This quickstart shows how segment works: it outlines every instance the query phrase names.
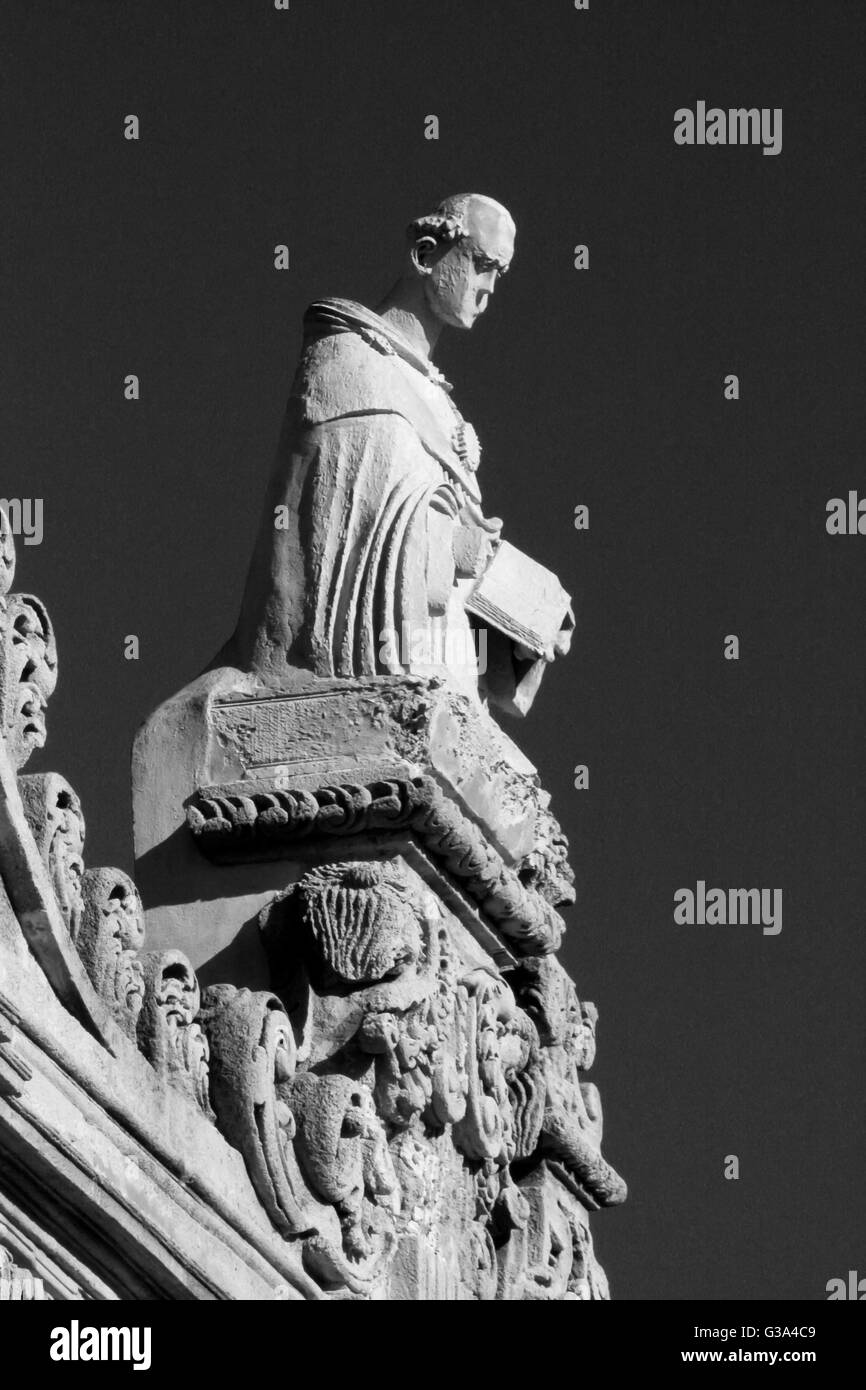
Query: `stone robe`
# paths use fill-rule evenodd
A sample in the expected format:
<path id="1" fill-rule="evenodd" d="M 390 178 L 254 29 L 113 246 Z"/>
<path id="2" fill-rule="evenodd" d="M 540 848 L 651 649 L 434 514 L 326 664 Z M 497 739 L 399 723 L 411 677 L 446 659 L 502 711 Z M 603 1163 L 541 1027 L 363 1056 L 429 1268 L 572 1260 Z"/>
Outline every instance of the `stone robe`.
<path id="1" fill-rule="evenodd" d="M 293 386 L 236 632 L 215 663 L 233 664 L 279 684 L 288 667 L 303 667 L 323 677 L 432 672 L 444 669 L 477 692 L 477 663 L 462 598 L 474 581 L 460 570 L 453 541 L 463 526 L 483 529 L 477 480 L 477 440 L 450 401 L 450 387 L 436 369 L 376 314 L 353 302 L 333 299 L 313 303 L 304 319 L 304 347 Z"/>

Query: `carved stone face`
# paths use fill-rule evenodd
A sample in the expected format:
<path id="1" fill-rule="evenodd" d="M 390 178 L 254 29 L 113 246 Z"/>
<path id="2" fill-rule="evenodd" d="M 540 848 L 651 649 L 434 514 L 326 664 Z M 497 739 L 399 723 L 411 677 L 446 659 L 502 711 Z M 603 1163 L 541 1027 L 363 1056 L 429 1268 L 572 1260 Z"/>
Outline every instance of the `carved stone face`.
<path id="1" fill-rule="evenodd" d="M 176 1027 L 185 1027 L 192 1023 L 200 1005 L 200 995 L 195 975 L 187 963 L 177 959 L 169 959 L 164 966 L 158 988 L 157 998 L 159 1006 L 163 1009 L 167 1023 Z M 166 956 L 179 956 L 179 953 L 168 952 Z"/>
<path id="2" fill-rule="evenodd" d="M 166 1039 L 188 1029 L 198 1013 L 201 1003 L 200 990 L 196 976 L 188 959 L 183 952 L 173 948 L 165 951 L 148 952 L 139 957 L 144 970 L 145 992 L 145 1005 L 139 1020 L 139 1037 L 146 1055 L 152 1060 Z"/>
<path id="3" fill-rule="evenodd" d="M 465 215 L 466 234 L 436 259 L 425 285 L 427 299 L 437 318 L 449 326 L 470 329 L 485 309 L 489 298 L 494 292 L 498 276 L 507 270 L 514 253 L 515 226 L 506 209 L 490 200 L 478 198 L 471 203 Z"/>
<path id="4" fill-rule="evenodd" d="M 78 800 L 73 793 L 60 791 L 52 808 L 53 828 L 48 853 L 48 866 L 57 899 L 73 939 L 77 936 L 84 905 L 82 887 L 84 868 L 83 854 L 84 840 L 84 824 Z"/>
<path id="5" fill-rule="evenodd" d="M 92 905 L 99 919 L 92 924 L 87 888 L 93 880 L 93 871 L 85 871 L 85 921 L 82 938 L 89 927 L 95 926 L 97 939 L 92 943 L 91 953 L 98 954 L 111 977 L 110 986 L 116 1002 L 129 1014 L 137 1018 L 142 1006 L 144 995 L 143 969 L 136 954 L 143 946 L 145 937 L 143 911 L 140 898 L 134 884 L 125 875 L 117 874 L 115 883 L 102 900 Z M 79 951 L 84 956 L 84 939 L 79 942 Z M 106 875 L 104 870 L 95 873 Z"/>
<path id="6" fill-rule="evenodd" d="M 15 693 L 16 704 L 11 713 L 10 743 L 12 747 L 17 765 L 23 766 L 32 752 L 45 746 L 47 736 L 45 712 L 46 703 L 40 691 L 32 684 L 22 684 Z"/>
<path id="7" fill-rule="evenodd" d="M 120 949 L 127 951 L 138 951 L 143 947 L 145 934 L 142 904 L 136 886 L 125 876 L 117 874 L 117 884 L 110 892 L 104 909 L 106 917 L 110 918 L 110 929 L 112 936 L 116 939 Z"/>
<path id="8" fill-rule="evenodd" d="M 32 686 L 47 696 L 51 694 L 56 684 L 57 674 L 56 644 L 52 627 L 46 611 L 40 601 L 27 595 L 17 595 L 10 601 L 11 639 L 15 674 L 20 684 Z"/>
<path id="9" fill-rule="evenodd" d="M 0 507 L 0 595 L 5 595 L 11 589 L 15 571 L 15 550 L 13 532 L 6 512 Z"/>
<path id="10" fill-rule="evenodd" d="M 50 621 L 43 605 L 31 596 L 15 594 L 8 602 L 0 684 L 3 690 L 3 724 L 16 767 L 22 767 L 34 749 L 43 747 L 46 739 L 45 718 L 46 703 L 56 684 L 57 672 L 56 646 Z"/>

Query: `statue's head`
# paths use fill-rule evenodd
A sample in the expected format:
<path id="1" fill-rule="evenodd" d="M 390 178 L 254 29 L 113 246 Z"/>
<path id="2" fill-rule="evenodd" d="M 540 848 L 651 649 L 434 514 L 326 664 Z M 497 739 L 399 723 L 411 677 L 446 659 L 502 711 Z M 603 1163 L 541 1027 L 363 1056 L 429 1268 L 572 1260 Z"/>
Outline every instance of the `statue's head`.
<path id="1" fill-rule="evenodd" d="M 502 205 L 482 195 L 464 194 L 448 198 L 430 215 L 416 219 L 409 227 L 410 256 L 414 272 L 422 278 L 425 296 L 432 311 L 444 325 L 469 329 L 486 307 L 489 296 L 493 294 L 498 277 L 507 271 L 514 252 L 515 226 L 511 216 Z"/>

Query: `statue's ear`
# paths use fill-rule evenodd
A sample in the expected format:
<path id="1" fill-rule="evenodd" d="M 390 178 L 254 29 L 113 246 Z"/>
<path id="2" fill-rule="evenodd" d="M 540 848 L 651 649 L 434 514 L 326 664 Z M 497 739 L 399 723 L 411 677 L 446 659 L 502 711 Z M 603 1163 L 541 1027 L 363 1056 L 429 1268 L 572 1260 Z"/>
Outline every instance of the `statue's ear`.
<path id="1" fill-rule="evenodd" d="M 433 236 L 425 235 L 418 238 L 412 245 L 410 249 L 410 257 L 415 268 L 421 275 L 429 275 L 432 270 L 432 260 L 438 248 L 438 243 Z"/>

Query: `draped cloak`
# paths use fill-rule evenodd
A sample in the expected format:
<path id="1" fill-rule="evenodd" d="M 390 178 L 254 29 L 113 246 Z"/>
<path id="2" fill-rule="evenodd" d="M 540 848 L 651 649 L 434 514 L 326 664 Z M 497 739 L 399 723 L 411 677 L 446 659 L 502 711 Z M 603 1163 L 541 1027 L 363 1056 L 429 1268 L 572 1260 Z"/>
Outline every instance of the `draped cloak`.
<path id="1" fill-rule="evenodd" d="M 430 667 L 423 636 L 462 626 L 470 644 L 469 624 L 460 597 L 451 541 L 465 508 L 481 502 L 475 477 L 466 457 L 464 423 L 449 399 L 450 387 L 431 364 L 374 312 L 347 300 L 323 300 L 311 305 L 304 319 L 304 346 L 292 389 L 236 631 L 219 658 L 268 678 L 284 677 L 287 666 L 306 668 L 323 677 L 392 674 Z M 406 645 L 407 634 L 422 657 L 414 660 Z"/>

